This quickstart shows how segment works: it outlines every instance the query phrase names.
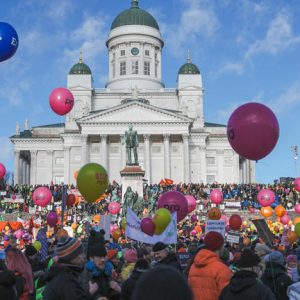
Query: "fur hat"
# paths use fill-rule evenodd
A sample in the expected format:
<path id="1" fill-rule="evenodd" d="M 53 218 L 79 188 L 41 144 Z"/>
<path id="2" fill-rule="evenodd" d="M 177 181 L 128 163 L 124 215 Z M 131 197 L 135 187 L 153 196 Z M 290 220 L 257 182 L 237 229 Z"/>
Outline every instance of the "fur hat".
<path id="1" fill-rule="evenodd" d="M 252 250 L 246 248 L 243 251 L 240 258 L 237 263 L 239 268 L 246 268 L 256 266 L 260 263 L 260 257 Z"/>
<path id="2" fill-rule="evenodd" d="M 127 250 L 124 254 L 124 259 L 129 263 L 135 263 L 137 260 L 137 251 L 134 249 L 131 249 Z"/>
<path id="3" fill-rule="evenodd" d="M 205 248 L 209 250 L 214 251 L 219 250 L 223 245 L 224 244 L 224 240 L 223 236 L 219 233 L 218 232 L 210 231 L 211 232 L 207 233 L 204 239 Z"/>

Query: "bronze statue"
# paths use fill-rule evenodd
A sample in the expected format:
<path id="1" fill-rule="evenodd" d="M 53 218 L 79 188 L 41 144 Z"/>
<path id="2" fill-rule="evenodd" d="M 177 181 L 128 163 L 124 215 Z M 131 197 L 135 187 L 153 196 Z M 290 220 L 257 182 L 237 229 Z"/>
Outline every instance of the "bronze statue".
<path id="1" fill-rule="evenodd" d="M 137 148 L 139 144 L 138 140 L 138 136 L 136 131 L 133 131 L 133 127 L 131 123 L 129 126 L 129 130 L 125 132 L 125 139 L 124 137 L 126 147 L 127 161 L 127 165 L 138 165 L 138 159 Z M 134 160 L 134 162 L 132 158 L 132 153 L 133 151 Z M 121 144 L 124 144 L 124 140 L 123 143 Z"/>

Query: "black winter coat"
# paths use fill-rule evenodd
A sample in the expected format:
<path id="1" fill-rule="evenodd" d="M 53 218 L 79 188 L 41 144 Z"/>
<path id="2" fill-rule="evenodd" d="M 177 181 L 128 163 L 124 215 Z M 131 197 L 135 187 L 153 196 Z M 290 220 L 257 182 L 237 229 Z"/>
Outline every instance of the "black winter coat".
<path id="1" fill-rule="evenodd" d="M 139 271 L 135 269 L 134 269 L 131 275 L 128 279 L 123 282 L 121 289 L 121 299 L 124 300 L 131 300 L 131 296 L 132 296 L 136 285 L 139 279 L 145 272 Z"/>
<path id="2" fill-rule="evenodd" d="M 156 263 L 155 266 L 169 266 L 175 268 L 181 272 L 182 272 L 182 269 L 179 262 L 177 257 L 176 254 L 172 253 L 169 253 L 167 257 L 166 257 L 162 260 Z"/>
<path id="3" fill-rule="evenodd" d="M 83 269 L 73 265 L 61 264 L 54 264 L 47 275 L 46 281 L 47 281 L 45 289 L 43 293 L 43 300 L 85 300 L 89 299 L 89 295 L 85 291 L 79 282 L 79 277 Z"/>
<path id="4" fill-rule="evenodd" d="M 230 282 L 228 286 L 223 289 L 219 297 L 219 300 L 261 300 L 274 300 L 276 299 L 270 288 L 258 281 L 257 276 L 255 272 L 244 270 L 242 270 L 235 273 Z"/>
<path id="5" fill-rule="evenodd" d="M 3 300 L 17 300 L 17 296 L 15 286 L 16 278 L 13 272 L 2 270 L 4 271 L 0 271 L 0 299 Z"/>
<path id="6" fill-rule="evenodd" d="M 288 300 L 287 292 L 288 286 L 292 284 L 293 283 L 290 277 L 286 274 L 286 270 L 285 267 L 279 264 L 273 262 L 273 263 L 268 262 L 267 264 L 266 262 L 266 267 L 261 279 L 263 283 L 270 287 L 276 297 L 277 300 Z"/>

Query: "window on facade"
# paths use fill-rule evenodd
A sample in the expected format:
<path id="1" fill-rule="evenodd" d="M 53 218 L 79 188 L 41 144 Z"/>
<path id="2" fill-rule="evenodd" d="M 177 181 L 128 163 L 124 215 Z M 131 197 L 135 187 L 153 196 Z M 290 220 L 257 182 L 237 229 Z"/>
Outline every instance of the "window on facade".
<path id="1" fill-rule="evenodd" d="M 114 78 L 116 74 L 114 73 L 116 73 L 115 70 L 116 72 L 115 67 L 115 63 L 113 63 L 112 66 L 112 75 Z"/>
<path id="2" fill-rule="evenodd" d="M 125 56 L 125 50 L 121 50 L 120 54 L 121 56 Z"/>
<path id="3" fill-rule="evenodd" d="M 139 73 L 138 66 L 138 61 L 132 61 L 132 74 L 138 74 Z"/>
<path id="4" fill-rule="evenodd" d="M 155 52 L 155 60 L 157 60 L 158 56 L 157 52 L 156 54 Z"/>
<path id="5" fill-rule="evenodd" d="M 125 62 L 120 62 L 120 75 L 123 76 L 121 75 L 126 75 L 126 62 L 124 61 Z"/>
<path id="6" fill-rule="evenodd" d="M 63 165 L 64 163 L 64 158 L 62 157 L 56 157 L 55 162 L 56 165 Z"/>
<path id="7" fill-rule="evenodd" d="M 59 184 L 64 183 L 64 177 L 62 176 L 55 176 L 55 184 Z"/>
<path id="8" fill-rule="evenodd" d="M 156 62 L 155 65 L 155 77 L 158 77 L 158 62 Z"/>
<path id="9" fill-rule="evenodd" d="M 115 60 L 116 56 L 115 51 L 112 56 L 112 59 Z"/>
<path id="10" fill-rule="evenodd" d="M 145 56 L 150 56 L 150 51 L 149 50 L 145 50 Z"/>
<path id="11" fill-rule="evenodd" d="M 215 175 L 207 175 L 207 183 L 210 184 L 214 183 L 215 181 Z"/>
<path id="12" fill-rule="evenodd" d="M 145 61 L 144 64 L 144 75 L 150 75 L 150 62 Z"/>
<path id="13" fill-rule="evenodd" d="M 215 157 L 207 157 L 206 160 L 208 165 L 214 165 L 215 163 Z"/>

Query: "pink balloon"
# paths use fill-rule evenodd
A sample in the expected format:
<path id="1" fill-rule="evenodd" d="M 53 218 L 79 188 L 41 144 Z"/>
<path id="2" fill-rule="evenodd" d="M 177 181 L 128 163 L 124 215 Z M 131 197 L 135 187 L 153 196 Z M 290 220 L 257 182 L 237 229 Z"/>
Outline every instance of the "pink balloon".
<path id="1" fill-rule="evenodd" d="M 295 205 L 295 212 L 298 214 L 300 214 L 300 203 L 299 203 Z"/>
<path id="2" fill-rule="evenodd" d="M 191 222 L 198 222 L 198 216 L 196 215 L 192 215 L 191 218 Z"/>
<path id="3" fill-rule="evenodd" d="M 191 233 L 191 235 L 196 236 L 197 235 L 197 231 L 196 230 L 192 230 Z"/>
<path id="4" fill-rule="evenodd" d="M 251 207 L 250 206 L 249 211 L 250 213 L 254 213 L 255 212 L 255 208 Z"/>
<path id="5" fill-rule="evenodd" d="M 289 214 L 286 214 L 280 218 L 280 222 L 285 225 L 287 225 L 289 223 L 290 219 L 288 215 Z"/>
<path id="6" fill-rule="evenodd" d="M 60 115 L 64 115 L 71 111 L 73 107 L 74 103 L 74 98 L 73 94 L 67 89 L 65 88 L 55 88 L 51 93 L 49 97 L 49 101 L 51 109 L 57 114 Z"/>
<path id="7" fill-rule="evenodd" d="M 6 170 L 5 166 L 1 163 L 0 164 L 0 179 L 1 179 L 5 176 L 6 172 Z"/>
<path id="8" fill-rule="evenodd" d="M 262 207 L 270 206 L 274 201 L 275 203 L 275 194 L 272 190 L 268 189 L 263 189 L 258 193 L 257 198 L 257 199 L 259 203 Z"/>
<path id="9" fill-rule="evenodd" d="M 23 234 L 24 234 L 23 230 L 17 230 L 14 234 L 14 236 L 18 239 L 22 238 Z"/>
<path id="10" fill-rule="evenodd" d="M 296 191 L 300 192 L 300 177 L 299 177 L 295 179 L 293 183 L 295 190 L 298 190 Z"/>
<path id="11" fill-rule="evenodd" d="M 14 193 L 11 198 L 14 200 L 16 199 L 16 195 Z"/>
<path id="12" fill-rule="evenodd" d="M 58 222 L 58 216 L 56 212 L 50 212 L 47 217 L 47 223 L 50 227 L 54 227 Z"/>
<path id="13" fill-rule="evenodd" d="M 229 222 L 229 218 L 225 215 L 221 215 L 220 221 L 221 220 L 223 220 L 225 223 L 226 226 Z"/>
<path id="14" fill-rule="evenodd" d="M 242 157 L 252 160 L 259 160 L 266 156 L 274 149 L 279 137 L 279 125 L 275 114 L 265 105 L 258 103 L 250 102 L 252 103 L 247 103 L 237 108 L 230 117 L 227 126 L 227 134 L 228 140 L 233 149 Z"/>
<path id="15" fill-rule="evenodd" d="M 141 228 L 142 232 L 143 232 L 148 235 L 153 236 L 153 235 L 155 231 L 155 224 L 151 218 L 147 217 L 143 219 L 142 218 L 141 224 Z"/>
<path id="16" fill-rule="evenodd" d="M 211 201 L 216 204 L 220 204 L 223 200 L 223 194 L 220 190 L 216 189 L 215 189 L 211 191 L 210 196 Z"/>
<path id="17" fill-rule="evenodd" d="M 120 204 L 117 202 L 111 202 L 108 207 L 108 210 L 110 214 L 115 215 L 119 213 L 120 209 Z"/>
<path id="18" fill-rule="evenodd" d="M 197 203 L 196 204 L 196 199 L 191 195 L 185 195 L 186 201 L 187 199 L 188 209 L 188 213 L 190 213 L 195 210 Z"/>
<path id="19" fill-rule="evenodd" d="M 179 222 L 184 219 L 188 212 L 188 205 L 186 197 L 181 193 L 176 191 L 168 191 L 170 192 L 166 192 L 161 195 L 158 201 L 157 208 L 167 208 L 171 213 L 176 212 L 177 212 L 177 222 Z"/>
<path id="20" fill-rule="evenodd" d="M 38 187 L 33 193 L 33 200 L 35 204 L 39 206 L 44 207 L 51 202 L 52 196 L 52 194 L 50 190 L 46 187 Z"/>
<path id="21" fill-rule="evenodd" d="M 230 225 L 228 223 L 225 227 L 225 231 L 228 232 L 229 232 L 230 228 Z"/>

